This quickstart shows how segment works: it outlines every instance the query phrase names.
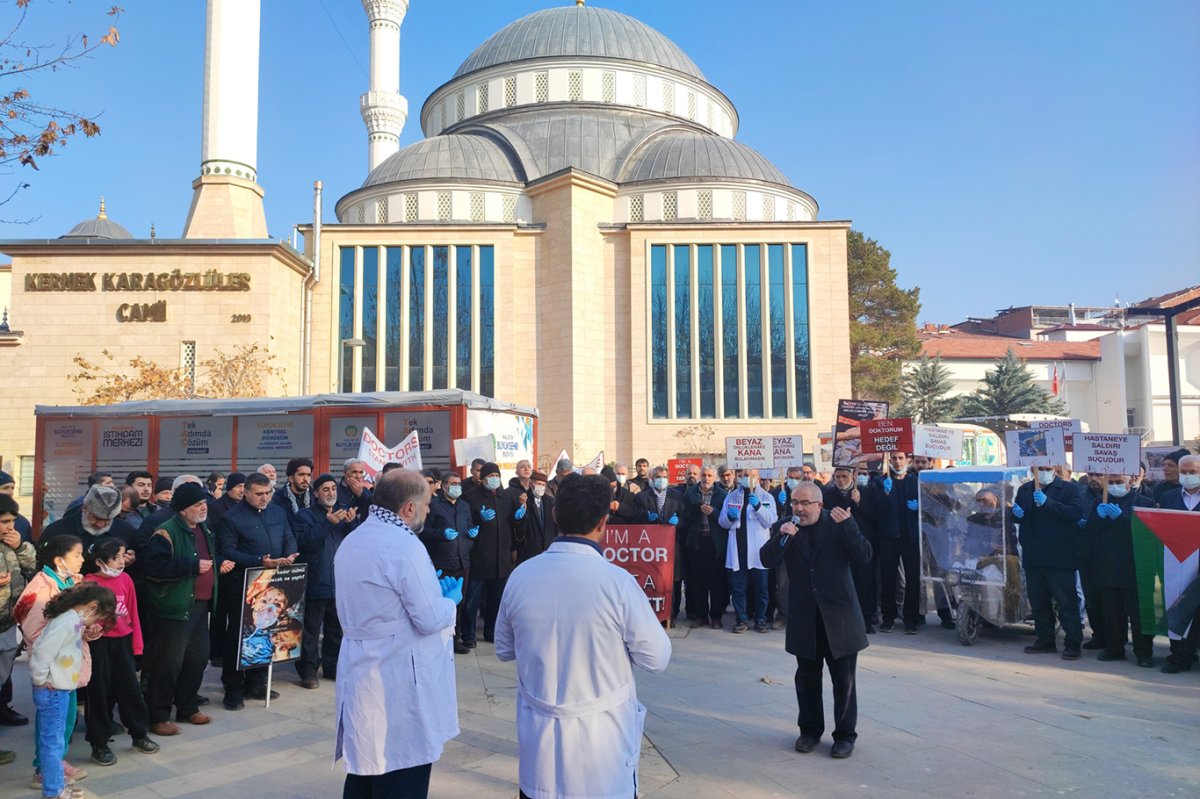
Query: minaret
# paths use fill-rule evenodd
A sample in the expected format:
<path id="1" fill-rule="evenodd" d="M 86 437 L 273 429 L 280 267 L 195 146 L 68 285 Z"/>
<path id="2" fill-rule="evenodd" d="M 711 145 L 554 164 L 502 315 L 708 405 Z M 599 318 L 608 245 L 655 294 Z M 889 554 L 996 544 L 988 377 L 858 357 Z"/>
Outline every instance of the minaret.
<path id="1" fill-rule="evenodd" d="M 263 189 L 258 185 L 256 172 L 260 20 L 260 0 L 208 0 L 204 77 L 202 146 L 200 176 L 193 182 L 194 194 L 184 231 L 184 238 L 239 238 L 264 239 L 268 236 L 263 203 Z"/>
<path id="2" fill-rule="evenodd" d="M 370 38 L 370 67 L 369 90 L 361 96 L 361 113 L 368 132 L 369 163 L 368 168 L 372 170 L 399 149 L 399 137 L 408 116 L 408 101 L 399 94 L 400 60 L 400 28 L 408 7 L 408 0 L 361 0 L 369 20 Z"/>

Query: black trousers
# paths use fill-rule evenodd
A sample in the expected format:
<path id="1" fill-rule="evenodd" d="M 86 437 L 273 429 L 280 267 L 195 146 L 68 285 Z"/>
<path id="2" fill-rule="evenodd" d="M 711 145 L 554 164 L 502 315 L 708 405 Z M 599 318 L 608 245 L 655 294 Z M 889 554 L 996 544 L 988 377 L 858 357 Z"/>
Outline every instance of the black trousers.
<path id="1" fill-rule="evenodd" d="M 905 624 L 916 624 L 919 616 L 919 592 L 921 587 L 919 547 L 916 539 L 906 538 L 901 539 L 881 537 L 878 540 L 880 579 L 880 600 L 881 618 L 884 623 L 892 622 L 897 618 L 896 587 L 898 576 L 898 568 L 902 564 L 904 569 L 903 620 Z"/>
<path id="2" fill-rule="evenodd" d="M 701 536 L 698 549 L 688 549 L 691 562 L 691 572 L 689 578 L 688 608 L 687 612 L 689 617 L 704 620 L 721 621 L 729 600 L 726 582 L 725 552 L 717 553 L 711 536 Z"/>
<path id="3" fill-rule="evenodd" d="M 218 576 L 219 584 L 218 597 L 213 607 L 210 625 L 210 659 L 223 661 L 226 654 L 226 642 L 230 627 L 235 627 L 239 623 L 241 606 L 238 600 L 243 594 L 244 582 L 244 570 L 235 569 L 228 574 Z"/>
<path id="4" fill-rule="evenodd" d="M 344 785 L 343 799 L 427 799 L 432 763 L 403 769 L 396 770 L 380 775 L 360 775 L 348 774 Z"/>
<path id="5" fill-rule="evenodd" d="M 338 657 L 342 636 L 342 630 L 336 612 L 336 607 L 334 598 L 322 599 L 307 598 L 305 602 L 305 613 L 300 657 L 296 663 L 296 670 L 301 678 L 316 677 L 319 666 L 328 680 L 336 677 Z"/>
<path id="6" fill-rule="evenodd" d="M 1064 632 L 1064 648 L 1079 648 L 1082 643 L 1082 625 L 1074 570 L 1033 567 L 1025 566 L 1026 590 L 1033 614 L 1037 644 L 1055 645 L 1055 606 L 1059 622 Z"/>
<path id="7" fill-rule="evenodd" d="M 1134 655 L 1141 657 L 1152 657 L 1153 635 L 1142 633 L 1139 607 L 1136 588 L 1103 587 L 1097 588 L 1098 598 L 1103 606 L 1103 618 L 1107 626 L 1102 639 L 1106 644 L 1106 652 L 1123 654 L 1127 628 L 1131 633 Z M 1090 623 L 1094 624 L 1093 617 L 1089 614 Z"/>
<path id="8" fill-rule="evenodd" d="M 818 612 L 816 622 L 817 658 L 813 660 L 797 657 L 797 668 L 795 676 L 795 686 L 799 710 L 798 725 L 802 734 L 819 739 L 825 730 L 822 681 L 824 664 L 828 666 L 833 690 L 834 706 L 834 725 L 833 740 L 855 742 L 857 717 L 856 672 L 857 652 L 835 659 L 829 649 L 825 627 Z"/>
<path id="9" fill-rule="evenodd" d="M 133 653 L 132 634 L 121 637 L 102 637 L 88 643 L 92 662 L 92 673 L 86 694 L 86 740 L 93 745 L 106 744 L 110 738 L 111 709 L 115 704 L 119 711 L 122 723 L 134 740 L 148 736 L 149 710 L 140 689 Z"/>
<path id="10" fill-rule="evenodd" d="M 864 564 L 851 563 L 851 572 L 860 606 L 865 620 L 870 624 L 876 617 L 878 607 L 877 588 L 879 576 L 879 549 L 876 540 L 870 540 L 872 547 L 872 555 L 869 561 Z M 787 569 L 780 569 L 785 574 Z"/>
<path id="11" fill-rule="evenodd" d="M 479 579 L 471 578 L 467 584 L 467 590 L 464 603 L 464 623 L 462 629 L 462 639 L 464 643 L 476 642 L 477 628 L 477 620 L 481 607 L 484 624 L 483 637 L 487 640 L 493 639 L 495 624 L 507 579 Z"/>
<path id="12" fill-rule="evenodd" d="M 1169 640 L 1170 654 L 1167 660 L 1189 669 L 1196 658 L 1197 651 L 1200 647 L 1200 611 L 1197 611 L 1190 628 L 1189 633 L 1186 637 L 1180 640 Z"/>
<path id="13" fill-rule="evenodd" d="M 198 712 L 198 694 L 209 657 L 209 632 L 208 627 L 209 601 L 195 601 L 188 619 L 184 621 L 156 618 L 154 624 L 154 635 L 148 655 L 149 670 L 147 700 L 151 725 L 170 720 L 172 706 L 176 707 L 177 719 L 183 720 Z"/>
<path id="14" fill-rule="evenodd" d="M 1098 638 L 1101 643 L 1110 644 L 1115 648 L 1118 643 L 1123 650 L 1125 641 L 1124 633 L 1119 641 L 1110 642 L 1107 636 L 1111 626 L 1107 623 L 1103 596 L 1105 592 L 1093 580 L 1091 567 L 1081 564 L 1079 571 L 1080 583 L 1082 587 L 1084 596 L 1084 607 L 1086 611 L 1088 622 L 1094 638 Z"/>

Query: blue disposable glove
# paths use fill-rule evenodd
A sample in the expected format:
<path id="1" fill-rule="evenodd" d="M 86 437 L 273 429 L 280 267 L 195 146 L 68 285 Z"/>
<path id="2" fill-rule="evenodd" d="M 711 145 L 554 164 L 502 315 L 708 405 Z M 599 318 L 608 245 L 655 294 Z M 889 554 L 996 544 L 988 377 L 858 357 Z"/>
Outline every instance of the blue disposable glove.
<path id="1" fill-rule="evenodd" d="M 444 532 L 444 536 L 446 541 L 452 541 L 456 539 L 459 535 L 458 531 L 452 528 L 446 528 Z"/>
<path id="2" fill-rule="evenodd" d="M 1041 507 L 1046 501 L 1047 497 L 1045 493 L 1039 490 L 1035 490 L 1032 496 L 1034 502 L 1036 506 Z"/>
<path id="3" fill-rule="evenodd" d="M 908 509 L 911 511 L 917 511 L 919 507 L 918 500 L 912 499 L 914 500 L 908 500 L 906 504 Z"/>
<path id="4" fill-rule="evenodd" d="M 496 517 L 496 511 L 490 508 L 483 507 L 480 512 L 480 516 L 482 520 L 488 522 L 493 521 Z"/>
<path id="5" fill-rule="evenodd" d="M 890 476 L 885 478 L 882 483 L 885 493 L 890 493 L 893 487 L 893 481 Z"/>
<path id="6" fill-rule="evenodd" d="M 1013 517 L 1017 519 L 1021 519 L 1025 516 L 1025 512 L 1021 506 L 1014 504 L 1011 509 Z"/>
<path id="7" fill-rule="evenodd" d="M 1086 517 L 1080 519 L 1077 524 L 1080 529 L 1084 529 L 1088 523 L 1088 519 Z"/>
<path id="8" fill-rule="evenodd" d="M 475 526 L 468 529 L 467 534 L 470 539 L 474 539 L 478 536 L 479 532 L 479 526 Z"/>
<path id="9" fill-rule="evenodd" d="M 755 510 L 759 508 L 761 503 L 757 495 L 752 493 L 749 498 L 749 503 L 751 508 Z"/>
<path id="10" fill-rule="evenodd" d="M 672 515 L 668 521 L 669 525 L 676 526 L 680 523 L 677 515 Z"/>
<path id="11" fill-rule="evenodd" d="M 1097 512 L 1102 518 L 1111 519 L 1117 519 L 1121 514 L 1121 509 L 1116 503 L 1105 503 L 1098 505 Z"/>
<path id="12" fill-rule="evenodd" d="M 462 589 L 463 589 L 463 577 L 440 577 L 439 583 L 443 597 L 452 600 L 456 605 L 461 603 L 463 599 Z M 440 570 L 437 574 L 441 575 Z"/>
<path id="13" fill-rule="evenodd" d="M 734 507 L 730 507 L 727 511 L 727 518 L 731 521 L 737 521 L 739 517 L 739 510 Z"/>
<path id="14" fill-rule="evenodd" d="M 658 513 L 648 513 L 648 521 L 652 523 L 657 521 L 658 517 Z"/>
<path id="15" fill-rule="evenodd" d="M 520 520 L 524 518 L 526 514 L 526 506 L 522 505 L 518 507 L 518 508 L 515 514 L 515 519 Z"/>

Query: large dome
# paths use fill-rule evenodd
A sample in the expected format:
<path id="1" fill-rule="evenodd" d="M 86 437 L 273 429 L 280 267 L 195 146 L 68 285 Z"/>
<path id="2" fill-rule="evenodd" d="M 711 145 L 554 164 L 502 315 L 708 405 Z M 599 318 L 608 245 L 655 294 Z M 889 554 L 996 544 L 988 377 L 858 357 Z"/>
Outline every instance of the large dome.
<path id="1" fill-rule="evenodd" d="M 553 8 L 533 13 L 508 25 L 477 48 L 455 73 L 455 78 L 495 65 L 540 58 L 569 57 L 609 58 L 660 66 L 704 81 L 703 74 L 693 61 L 675 44 L 662 34 L 637 20 L 607 9 L 576 6 Z"/>
<path id="2" fill-rule="evenodd" d="M 733 140 L 691 130 L 673 130 L 655 136 L 629 159 L 618 182 L 628 184 L 664 180 L 697 179 L 719 179 L 754 180 L 787 186 L 791 185 L 781 171 L 757 151 Z"/>
<path id="3" fill-rule="evenodd" d="M 464 180 L 509 183 L 523 183 L 526 178 L 501 146 L 483 136 L 454 134 L 429 138 L 406 147 L 388 158 L 371 172 L 362 187 L 366 187 L 403 181 L 432 180 Z"/>

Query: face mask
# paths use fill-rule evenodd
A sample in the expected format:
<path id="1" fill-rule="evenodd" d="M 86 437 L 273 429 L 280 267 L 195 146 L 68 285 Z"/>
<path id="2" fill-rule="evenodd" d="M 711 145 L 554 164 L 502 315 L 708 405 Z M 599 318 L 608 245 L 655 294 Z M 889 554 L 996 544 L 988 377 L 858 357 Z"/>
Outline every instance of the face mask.
<path id="1" fill-rule="evenodd" d="M 796 478 L 787 478 L 786 483 L 789 490 L 795 489 L 799 485 L 801 481 Z"/>
<path id="2" fill-rule="evenodd" d="M 532 490 L 535 497 L 537 498 L 541 498 L 545 495 L 546 491 L 546 487 L 543 485 L 535 485 Z"/>
<path id="3" fill-rule="evenodd" d="M 501 482 L 499 477 L 495 476 L 490 476 L 485 479 L 485 484 L 488 489 L 494 491 L 499 489 Z"/>
<path id="4" fill-rule="evenodd" d="M 750 484 L 749 477 L 745 476 L 737 477 L 737 482 L 738 486 L 744 489 L 749 488 Z"/>
<path id="5" fill-rule="evenodd" d="M 618 474 L 617 479 L 618 484 L 622 486 L 625 485 L 627 479 L 626 475 Z"/>
<path id="6" fill-rule="evenodd" d="M 1120 498 L 1125 496 L 1128 494 L 1129 490 L 1128 486 L 1124 484 L 1111 484 L 1108 488 L 1109 495 L 1115 497 Z"/>
<path id="7" fill-rule="evenodd" d="M 856 484 L 860 487 L 866 487 L 869 483 L 869 475 L 856 475 Z"/>
<path id="8" fill-rule="evenodd" d="M 654 479 L 653 486 L 656 490 L 660 492 L 666 490 L 668 486 L 668 479 L 663 477 L 659 477 Z"/>
<path id="9" fill-rule="evenodd" d="M 1048 485 L 1054 481 L 1056 474 L 1052 471 L 1047 471 L 1039 470 L 1037 473 L 1037 482 L 1042 485 Z"/>
<path id="10" fill-rule="evenodd" d="M 446 491 L 447 495 L 448 496 L 453 499 L 458 499 L 462 493 L 462 489 L 461 485 L 457 484 L 448 487 Z"/>
<path id="11" fill-rule="evenodd" d="M 120 576 L 124 571 L 124 566 L 117 568 L 113 568 L 101 563 L 99 567 L 101 573 L 106 576 L 112 578 Z"/>
<path id="12" fill-rule="evenodd" d="M 1181 473 L 1178 478 L 1181 486 L 1188 489 L 1193 489 L 1200 488 L 1200 474 L 1183 474 Z"/>

